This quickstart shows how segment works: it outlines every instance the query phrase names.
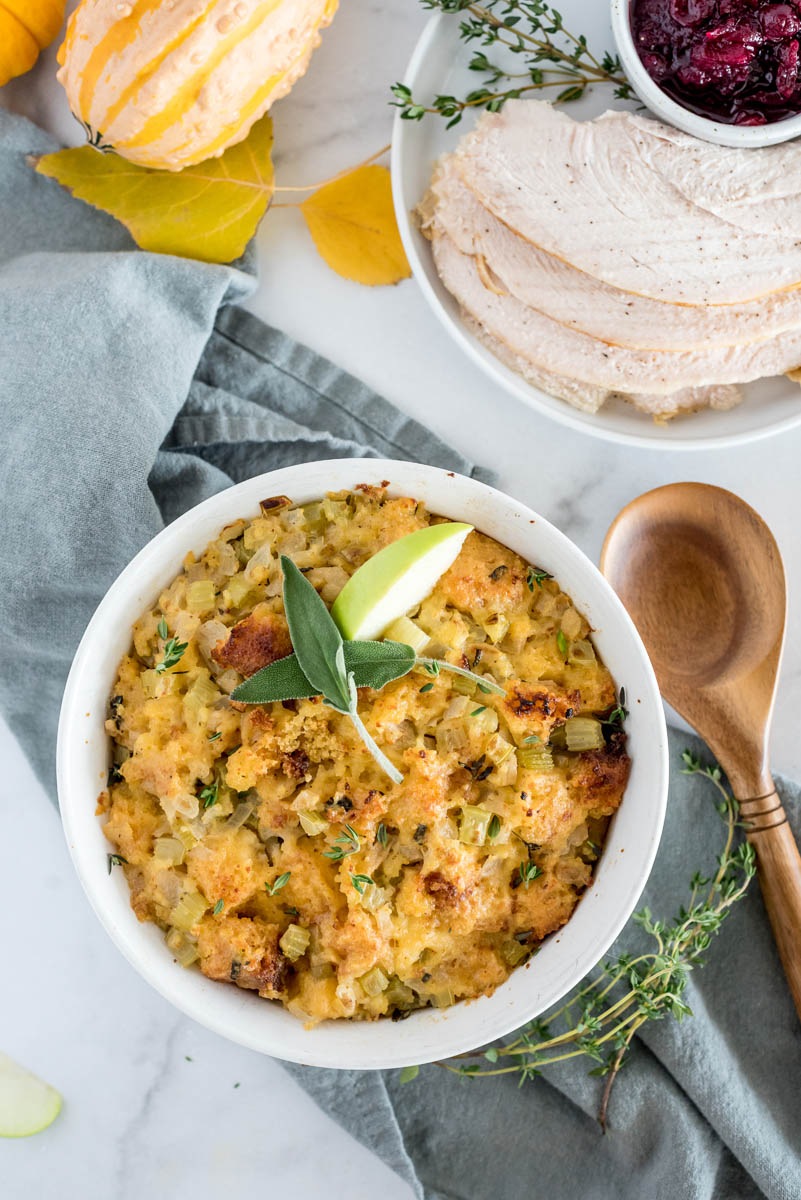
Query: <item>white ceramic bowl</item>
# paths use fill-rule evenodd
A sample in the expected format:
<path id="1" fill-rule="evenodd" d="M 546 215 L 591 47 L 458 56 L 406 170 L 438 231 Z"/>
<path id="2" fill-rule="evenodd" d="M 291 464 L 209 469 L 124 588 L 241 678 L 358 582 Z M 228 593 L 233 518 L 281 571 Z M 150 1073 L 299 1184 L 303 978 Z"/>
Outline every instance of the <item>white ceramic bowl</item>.
<path id="1" fill-rule="evenodd" d="M 395 119 L 392 143 L 392 184 L 395 210 L 401 236 L 415 279 L 437 319 L 463 352 L 488 378 L 536 412 L 571 429 L 619 443 L 651 449 L 708 451 L 748 443 L 801 425 L 801 395 L 797 384 L 784 377 L 762 380 L 744 386 L 745 402 L 728 411 L 704 410 L 660 425 L 622 400 L 608 401 L 598 413 L 585 413 L 529 384 L 492 354 L 463 324 L 458 304 L 439 279 L 429 245 L 417 227 L 411 213 L 428 189 L 435 162 L 442 154 L 454 150 L 461 136 L 469 130 L 475 118 L 467 115 L 461 124 L 449 130 L 444 120 L 428 115 L 421 123 L 402 120 L 398 112 Z M 477 85 L 476 73 L 468 69 L 471 50 L 458 39 L 458 15 L 437 13 L 427 23 L 411 57 L 403 80 L 422 103 L 438 93 L 464 95 Z M 608 6 L 600 2 L 588 4 L 586 0 L 560 0 L 558 7 L 567 28 L 583 32 L 596 52 L 611 47 Z M 566 111 L 578 119 L 591 119 L 609 108 L 632 107 L 614 99 L 609 88 L 590 88 L 585 98 L 568 106 Z M 476 376 L 476 395 L 487 399 Z"/>
<path id="2" fill-rule="evenodd" d="M 76 869 L 93 907 L 114 942 L 140 974 L 179 1009 L 221 1035 L 274 1057 L 326 1067 L 371 1069 L 421 1063 L 477 1047 L 515 1029 L 559 999 L 600 959 L 632 913 L 652 865 L 661 833 L 666 800 L 668 770 L 664 716 L 655 678 L 640 638 L 617 597 L 590 561 L 561 533 L 535 513 L 491 487 L 436 468 L 384 460 L 338 460 L 291 467 L 254 478 L 214 496 L 179 518 L 145 547 L 115 581 L 97 609 L 77 650 L 64 695 L 58 739 L 58 786 L 64 828 Z M 257 514 L 263 496 L 284 493 L 300 503 L 315 499 L 330 491 L 388 479 L 391 493 L 419 497 L 434 512 L 471 523 L 557 576 L 596 630 L 595 642 L 617 681 L 627 688 L 632 772 L 624 800 L 615 817 L 593 882 L 566 927 L 549 938 L 527 967 L 516 971 L 493 996 L 443 1010 L 422 1010 L 403 1022 L 326 1022 L 309 1031 L 282 1007 L 177 966 L 157 926 L 136 920 L 122 871 L 107 872 L 108 845 L 95 812 L 96 798 L 105 785 L 110 746 L 103 723 L 119 659 L 129 649 L 133 622 L 175 576 L 187 551 L 200 552 L 228 521 Z"/>
<path id="3" fill-rule="evenodd" d="M 721 122 L 695 114 L 682 106 L 666 94 L 650 76 L 641 61 L 632 36 L 630 17 L 630 0 L 612 0 L 611 9 L 612 27 L 620 58 L 626 75 L 640 99 L 659 118 L 686 132 L 704 140 L 731 147 L 752 148 L 774 145 L 801 136 L 801 115 L 759 126 L 738 126 Z"/>

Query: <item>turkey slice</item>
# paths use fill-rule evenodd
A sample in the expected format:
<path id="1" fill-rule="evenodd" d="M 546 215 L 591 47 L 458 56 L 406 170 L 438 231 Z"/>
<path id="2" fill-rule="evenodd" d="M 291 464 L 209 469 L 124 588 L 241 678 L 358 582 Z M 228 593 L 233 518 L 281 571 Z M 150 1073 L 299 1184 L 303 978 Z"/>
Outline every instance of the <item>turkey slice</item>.
<path id="1" fill-rule="evenodd" d="M 423 231 L 446 232 L 462 252 L 482 257 L 489 271 L 489 282 L 558 322 L 618 346 L 667 350 L 697 349 L 714 345 L 737 345 L 801 326 L 801 290 L 776 293 L 748 304 L 705 307 L 668 304 L 616 289 L 556 258 L 514 233 L 482 205 L 455 169 L 452 157 L 435 174 L 430 191 L 418 209 Z"/>
<path id="2" fill-rule="evenodd" d="M 801 244 L 792 237 L 749 232 L 692 203 L 648 161 L 643 122 L 625 113 L 613 113 L 594 121 L 578 122 L 543 101 L 509 101 L 500 113 L 485 113 L 455 151 L 456 166 L 465 181 L 495 216 L 540 248 L 612 286 L 650 298 L 682 304 L 730 304 L 748 301 L 801 284 Z M 705 154 L 708 144 L 694 141 L 682 152 L 693 157 Z"/>
<path id="3" fill-rule="evenodd" d="M 671 352 L 615 347 L 559 324 L 513 297 L 489 290 L 481 279 L 474 258 L 461 252 L 448 235 L 434 235 L 432 249 L 439 276 L 466 312 L 514 352 L 540 369 L 602 389 L 633 394 L 666 395 L 682 390 L 716 384 L 735 384 L 787 372 L 801 364 L 801 331 L 794 331 L 772 338 L 742 346 L 712 348 L 708 350 Z"/>
<path id="4" fill-rule="evenodd" d="M 464 313 L 464 325 L 493 355 L 535 387 L 583 412 L 596 413 L 608 399 L 620 399 L 630 403 L 636 408 L 651 415 L 657 423 L 664 423 L 676 415 L 696 412 L 706 407 L 721 410 L 729 409 L 742 402 L 743 396 L 739 388 L 729 385 L 689 388 L 667 395 L 631 394 L 613 392 L 561 376 L 536 365 L 516 354 L 503 342 L 492 334 L 473 317 Z"/>

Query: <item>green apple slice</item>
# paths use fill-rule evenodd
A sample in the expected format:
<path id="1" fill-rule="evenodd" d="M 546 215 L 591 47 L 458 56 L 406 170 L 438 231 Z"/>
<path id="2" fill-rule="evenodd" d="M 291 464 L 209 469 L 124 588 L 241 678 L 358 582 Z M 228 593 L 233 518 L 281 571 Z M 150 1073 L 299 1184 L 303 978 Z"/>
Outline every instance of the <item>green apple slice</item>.
<path id="1" fill-rule="evenodd" d="M 461 523 L 442 523 L 418 530 L 398 539 L 369 558 L 352 576 L 337 597 L 331 611 L 333 617 L 344 637 L 350 640 L 374 640 L 394 621 L 421 603 L 456 559 L 467 536 L 474 527 Z"/>
<path id="2" fill-rule="evenodd" d="M 61 1106 L 61 1097 L 58 1091 L 35 1076 L 4 1054 L 0 1053 L 0 1136 L 12 1138 L 29 1136 L 37 1133 L 49 1126 L 58 1114 Z"/>

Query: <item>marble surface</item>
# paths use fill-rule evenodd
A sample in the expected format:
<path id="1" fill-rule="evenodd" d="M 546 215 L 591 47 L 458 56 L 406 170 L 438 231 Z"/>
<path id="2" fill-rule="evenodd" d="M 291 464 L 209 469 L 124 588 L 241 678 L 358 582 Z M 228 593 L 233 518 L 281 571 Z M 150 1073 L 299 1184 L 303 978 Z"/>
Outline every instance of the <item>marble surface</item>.
<path id="1" fill-rule="evenodd" d="M 12 1200 L 34 1193 L 45 1200 L 80 1194 L 84 1200 L 137 1200 L 152 1195 L 188 1194 L 206 1200 L 231 1187 L 314 1199 L 380 1194 L 387 1200 L 409 1198 L 407 1187 L 317 1110 L 276 1063 L 225 1042 L 179 1015 L 141 981 L 108 940 L 90 910 L 73 873 L 56 815 L 7 730 L 0 728 L 2 838 L 0 844 L 2 972 L 2 1048 L 57 1085 L 65 1096 L 64 1111 L 52 1128 L 39 1137 L 0 1145 L 0 1193 Z M 500 486 L 546 515 L 596 560 L 606 528 L 622 505 L 645 489 L 675 480 L 697 479 L 731 488 L 757 507 L 773 528 L 785 559 L 791 598 L 788 644 L 773 737 L 774 765 L 779 770 L 801 775 L 801 744 L 795 731 L 801 702 L 801 546 L 798 535 L 800 430 L 747 447 L 712 453 L 669 453 L 621 448 L 553 426 L 493 386 L 469 364 L 436 323 L 412 280 L 380 292 L 358 287 L 335 276 L 319 259 L 298 213 L 285 208 L 270 213 L 258 234 L 261 284 L 250 306 L 258 315 L 326 354 L 499 474 Z M 387 84 L 400 76 L 426 15 L 412 0 L 352 0 L 343 5 L 305 79 L 275 111 L 278 182 L 310 183 L 364 158 L 390 140 L 392 110 L 386 106 Z M 53 77 L 55 56 L 48 52 L 33 74 L 0 91 L 1 102 L 34 118 L 69 143 L 81 140 Z"/>

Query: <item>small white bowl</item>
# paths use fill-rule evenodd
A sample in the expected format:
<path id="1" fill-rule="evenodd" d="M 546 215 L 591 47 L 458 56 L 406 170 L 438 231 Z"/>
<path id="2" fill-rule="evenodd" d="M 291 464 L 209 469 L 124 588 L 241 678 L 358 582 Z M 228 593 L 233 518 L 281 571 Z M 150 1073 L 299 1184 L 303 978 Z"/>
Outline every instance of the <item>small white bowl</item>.
<path id="1" fill-rule="evenodd" d="M 801 136 L 801 115 L 758 126 L 739 126 L 717 121 L 693 113 L 668 96 L 650 76 L 642 63 L 633 39 L 630 17 L 630 0 L 612 0 L 611 7 L 612 27 L 619 55 L 626 75 L 640 100 L 660 119 L 700 139 L 730 147 L 751 148 L 770 146 Z"/>
<path id="2" fill-rule="evenodd" d="M 185 514 L 153 539 L 117 578 L 98 607 L 76 653 L 63 699 L 57 751 L 58 789 L 65 832 L 75 866 L 90 901 L 107 932 L 136 970 L 176 1007 L 215 1032 L 258 1051 L 286 1060 L 327 1067 L 373 1069 L 423 1063 L 475 1048 L 515 1030 L 566 994 L 603 955 L 633 912 L 656 855 L 664 817 L 668 777 L 666 728 L 657 684 L 642 642 L 618 598 L 591 562 L 566 537 L 538 515 L 493 488 L 441 469 L 389 460 L 345 459 L 290 467 L 251 479 L 216 495 Z M 157 926 L 139 922 L 131 909 L 128 885 L 121 871 L 107 872 L 108 844 L 95 811 L 97 796 L 105 786 L 111 747 L 103 725 L 119 659 L 130 648 L 132 624 L 177 574 L 187 551 L 200 552 L 228 521 L 257 514 L 261 497 L 284 493 L 297 502 L 308 502 L 330 491 L 388 480 L 390 493 L 419 497 L 431 511 L 471 523 L 555 575 L 593 625 L 597 646 L 617 682 L 627 689 L 632 772 L 624 800 L 611 825 L 596 875 L 567 926 L 546 940 L 539 954 L 489 997 L 443 1010 L 422 1010 L 401 1023 L 330 1021 L 308 1030 L 281 1006 L 176 965 Z"/>

